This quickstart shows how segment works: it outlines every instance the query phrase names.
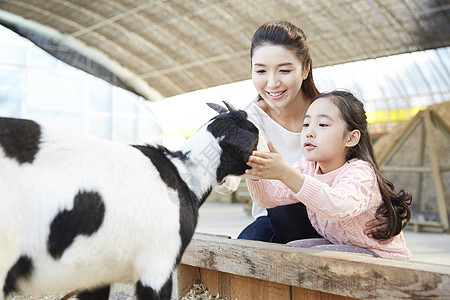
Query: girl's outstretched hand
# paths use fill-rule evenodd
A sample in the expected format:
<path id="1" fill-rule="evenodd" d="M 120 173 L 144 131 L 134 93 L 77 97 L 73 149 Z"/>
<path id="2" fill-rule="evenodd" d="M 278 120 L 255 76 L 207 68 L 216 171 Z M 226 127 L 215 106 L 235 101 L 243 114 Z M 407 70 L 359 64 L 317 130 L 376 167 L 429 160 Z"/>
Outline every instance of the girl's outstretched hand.
<path id="1" fill-rule="evenodd" d="M 263 179 L 274 179 L 283 180 L 287 170 L 290 166 L 286 163 L 279 152 L 275 147 L 271 139 L 268 143 L 268 147 L 270 152 L 253 151 L 249 158 L 247 163 L 252 169 L 246 170 L 246 173 L 250 175 L 256 176 Z"/>
<path id="2" fill-rule="evenodd" d="M 281 181 L 295 193 L 298 193 L 304 182 L 304 178 L 303 174 L 285 162 L 281 155 L 274 146 L 271 139 L 268 144 L 269 152 L 262 152 L 256 151 L 252 152 L 247 163 L 252 169 L 246 170 L 246 173 L 263 179 L 276 179 Z"/>

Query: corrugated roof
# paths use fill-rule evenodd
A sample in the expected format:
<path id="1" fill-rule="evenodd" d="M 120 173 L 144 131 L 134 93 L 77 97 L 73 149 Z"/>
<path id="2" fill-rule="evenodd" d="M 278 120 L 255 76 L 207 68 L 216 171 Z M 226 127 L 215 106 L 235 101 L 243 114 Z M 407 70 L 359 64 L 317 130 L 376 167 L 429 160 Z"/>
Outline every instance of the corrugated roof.
<path id="1" fill-rule="evenodd" d="M 335 0 L 297 1 L 289 0 L 267 1 L 263 0 L 249 1 L 234 0 L 212 1 L 201 0 L 183 1 L 107 0 L 0 0 L 0 23 L 31 39 L 48 52 L 84 70 L 153 100 L 204 88 L 250 78 L 250 65 L 249 48 L 252 35 L 261 24 L 270 20 L 288 20 L 302 28 L 306 33 L 312 54 L 314 67 L 328 66 L 342 63 L 442 47 L 450 46 L 450 3 L 445 0 Z"/>

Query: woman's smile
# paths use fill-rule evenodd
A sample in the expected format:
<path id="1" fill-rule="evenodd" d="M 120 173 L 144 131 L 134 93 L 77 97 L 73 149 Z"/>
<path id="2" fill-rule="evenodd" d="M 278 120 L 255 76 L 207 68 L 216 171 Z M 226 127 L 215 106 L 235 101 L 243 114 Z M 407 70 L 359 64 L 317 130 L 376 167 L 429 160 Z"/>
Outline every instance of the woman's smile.
<path id="1" fill-rule="evenodd" d="M 271 92 L 267 91 L 268 96 L 275 100 L 279 99 L 285 94 L 286 90 L 282 90 L 284 91 Z"/>

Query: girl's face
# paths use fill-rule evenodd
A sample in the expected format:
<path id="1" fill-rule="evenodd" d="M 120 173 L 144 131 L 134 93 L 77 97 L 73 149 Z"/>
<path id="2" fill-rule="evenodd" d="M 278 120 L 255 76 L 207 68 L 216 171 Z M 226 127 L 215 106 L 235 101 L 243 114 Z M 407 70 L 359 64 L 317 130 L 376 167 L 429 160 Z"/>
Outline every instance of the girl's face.
<path id="1" fill-rule="evenodd" d="M 304 122 L 301 137 L 302 150 L 306 159 L 317 162 L 323 174 L 336 169 L 343 165 L 346 161 L 346 155 L 349 148 L 355 146 L 359 141 L 359 130 L 347 131 L 347 125 L 343 119 L 339 108 L 327 97 L 316 99 L 309 107 L 304 118 Z"/>
<path id="2" fill-rule="evenodd" d="M 268 44 L 255 48 L 253 52 L 252 63 L 252 80 L 255 87 L 264 100 L 273 108 L 284 108 L 294 101 L 297 97 L 301 97 L 301 88 L 303 80 L 307 77 L 309 70 L 303 70 L 302 63 L 297 57 L 293 51 L 289 50 L 283 46 L 277 45 L 272 45 Z"/>

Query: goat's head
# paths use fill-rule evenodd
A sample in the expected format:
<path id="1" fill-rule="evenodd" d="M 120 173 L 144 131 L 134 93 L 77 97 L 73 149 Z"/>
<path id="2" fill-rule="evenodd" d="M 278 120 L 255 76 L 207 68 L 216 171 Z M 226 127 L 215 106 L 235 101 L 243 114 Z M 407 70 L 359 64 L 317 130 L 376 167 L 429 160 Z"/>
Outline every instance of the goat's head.
<path id="1" fill-rule="evenodd" d="M 217 170 L 217 181 L 220 182 L 226 175 L 243 175 L 246 169 L 250 168 L 247 164 L 248 158 L 252 151 L 257 149 L 259 138 L 259 131 L 255 125 L 249 120 L 246 112 L 242 110 L 238 110 L 228 103 L 224 101 L 227 108 L 217 104 L 211 103 L 207 104 L 220 114 L 213 118 L 206 129 L 217 139 L 222 150 L 220 160 L 220 164 Z"/>

